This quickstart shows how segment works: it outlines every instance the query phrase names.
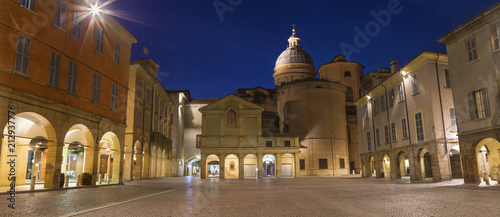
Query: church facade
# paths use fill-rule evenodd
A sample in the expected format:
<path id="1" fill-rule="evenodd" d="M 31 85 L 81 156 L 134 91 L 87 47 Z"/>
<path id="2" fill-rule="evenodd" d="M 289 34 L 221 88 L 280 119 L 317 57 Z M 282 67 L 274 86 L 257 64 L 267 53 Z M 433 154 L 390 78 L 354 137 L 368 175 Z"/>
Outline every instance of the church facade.
<path id="1" fill-rule="evenodd" d="M 300 40 L 294 29 L 292 35 L 288 40 L 289 44 L 277 59 L 274 74 L 275 89 L 267 89 L 259 87 L 251 89 L 238 89 L 236 93 L 215 101 L 199 109 L 202 117 L 201 135 L 197 135 L 196 145 L 201 151 L 200 157 L 201 177 L 239 178 L 260 177 L 332 176 L 359 173 L 361 168 L 359 155 L 356 110 L 352 100 L 359 98 L 362 91 L 360 79 L 363 74 L 363 66 L 355 62 L 346 61 L 343 55 L 336 56 L 330 63 L 322 65 L 317 72 L 312 58 L 300 45 Z"/>

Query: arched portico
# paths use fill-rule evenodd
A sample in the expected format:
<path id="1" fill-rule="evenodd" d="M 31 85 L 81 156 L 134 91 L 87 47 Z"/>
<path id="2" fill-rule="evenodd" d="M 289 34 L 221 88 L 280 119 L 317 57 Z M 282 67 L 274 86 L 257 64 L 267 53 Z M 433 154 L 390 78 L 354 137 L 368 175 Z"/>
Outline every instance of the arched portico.
<path id="1" fill-rule="evenodd" d="M 216 155 L 209 155 L 206 159 L 206 172 L 207 176 L 205 177 L 212 178 L 219 177 L 220 175 L 220 170 L 219 157 Z"/>
<path id="2" fill-rule="evenodd" d="M 111 132 L 106 132 L 102 137 L 99 144 L 98 163 L 98 174 L 103 178 L 103 183 L 111 184 L 120 183 L 120 173 L 121 157 L 120 159 L 121 152 L 120 147 L 120 143 L 115 133 Z"/>
<path id="3" fill-rule="evenodd" d="M 64 145 L 62 154 L 63 158 L 61 172 L 68 176 L 68 182 L 76 182 L 78 175 L 83 173 L 87 173 L 91 174 L 93 169 L 94 149 L 94 140 L 92 135 L 89 129 L 85 125 L 81 124 L 76 124 L 69 129 L 65 136 L 64 141 Z"/>
<path id="4" fill-rule="evenodd" d="M 239 177 L 239 161 L 237 156 L 233 154 L 232 154 L 225 156 L 225 167 L 224 165 L 225 171 L 225 175 L 224 177 L 228 179 L 238 179 Z"/>
<path id="5" fill-rule="evenodd" d="M 252 154 L 249 154 L 244 157 L 244 178 L 257 178 L 258 172 L 257 174 L 258 169 L 257 156 L 256 156 Z"/>
<path id="6" fill-rule="evenodd" d="M 61 165 L 61 161 L 57 161 L 57 154 L 58 148 L 57 143 L 57 139 L 54 128 L 50 122 L 44 117 L 39 114 L 31 112 L 25 112 L 15 115 L 5 127 L 3 131 L 3 135 L 2 144 L 0 152 L 0 161 L 4 163 L 0 164 L 0 174 L 9 174 L 10 164 L 5 163 L 10 161 L 8 155 L 12 153 L 9 144 L 15 144 L 14 153 L 17 157 L 15 166 L 16 174 L 16 185 L 21 185 L 31 183 L 31 177 L 35 176 L 35 181 L 39 183 L 44 183 L 44 188 L 57 188 L 59 173 L 55 174 L 56 169 Z M 11 183 L 6 177 L 5 179 L 0 180 L 0 186 L 6 186 Z M 15 139 L 8 135 L 15 134 Z"/>
<path id="7" fill-rule="evenodd" d="M 500 172 L 500 143 L 498 140 L 491 138 L 485 138 L 478 143 L 475 149 L 476 150 L 478 174 L 481 179 L 485 176 L 482 174 L 486 173 L 491 179 L 498 180 L 498 175 Z"/>

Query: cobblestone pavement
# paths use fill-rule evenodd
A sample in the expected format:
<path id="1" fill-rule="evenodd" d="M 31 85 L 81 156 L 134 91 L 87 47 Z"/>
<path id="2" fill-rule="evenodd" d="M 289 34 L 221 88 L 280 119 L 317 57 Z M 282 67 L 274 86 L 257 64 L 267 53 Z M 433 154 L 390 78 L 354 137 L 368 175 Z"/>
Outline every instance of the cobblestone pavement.
<path id="1" fill-rule="evenodd" d="M 176 177 L 163 179 L 135 181 L 128 182 L 124 185 L 104 187 L 17 194 L 15 212 L 8 207 L 7 195 L 0 195 L 0 215 L 31 216 L 56 216 L 67 215 L 90 216 L 498 216 L 500 212 L 500 186 L 483 187 L 470 184 L 464 185 L 462 180 L 436 183 L 409 183 L 403 180 L 393 181 L 387 179 L 365 178 L 326 178 L 315 177 L 284 179 L 251 179 L 239 180 L 203 179 L 188 177 Z"/>

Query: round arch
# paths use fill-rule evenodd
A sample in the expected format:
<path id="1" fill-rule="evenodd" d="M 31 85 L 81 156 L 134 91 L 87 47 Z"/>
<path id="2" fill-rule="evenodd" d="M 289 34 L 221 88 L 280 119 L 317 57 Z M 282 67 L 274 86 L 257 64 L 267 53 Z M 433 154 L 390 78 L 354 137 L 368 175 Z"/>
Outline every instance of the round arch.
<path id="1" fill-rule="evenodd" d="M 103 183 L 111 184 L 120 182 L 121 149 L 120 143 L 118 138 L 116 134 L 112 132 L 106 132 L 101 138 L 99 145 L 98 170 L 98 174 L 102 177 L 104 181 Z"/>
<path id="2" fill-rule="evenodd" d="M 420 171 L 420 176 L 423 178 L 431 178 L 433 177 L 432 170 L 432 166 L 431 155 L 429 151 L 427 149 L 423 148 L 419 150 L 418 154 L 419 158 Z"/>
<path id="3" fill-rule="evenodd" d="M 257 170 L 258 172 L 258 167 L 257 156 L 253 154 L 246 154 L 244 158 L 244 178 L 257 178 L 258 175 Z"/>
<path id="4" fill-rule="evenodd" d="M 457 178 L 463 178 L 462 164 L 461 161 L 460 150 L 459 145 L 455 145 L 454 147 L 453 145 L 449 152 L 450 158 L 451 170 L 452 174 L 452 178 L 456 179 Z"/>
<path id="5" fill-rule="evenodd" d="M 398 178 L 407 177 L 411 176 L 410 175 L 410 168 L 409 159 L 405 152 L 404 151 L 400 151 L 397 156 L 397 166 L 398 170 L 396 172 L 398 173 L 396 174 Z"/>
<path id="6" fill-rule="evenodd" d="M 281 177 L 285 178 L 290 177 L 294 177 L 295 175 L 295 163 L 293 155 L 288 153 L 284 153 L 286 154 L 282 154 L 281 159 Z"/>
<path id="7" fill-rule="evenodd" d="M 13 140 L 9 136 L 9 130 L 14 131 L 16 137 L 15 142 L 15 153 L 17 156 L 15 168 L 16 170 L 16 185 L 31 184 L 31 179 L 34 175 L 36 183 L 44 183 L 44 188 L 53 188 L 54 178 L 60 174 L 53 174 L 61 164 L 57 157 L 49 153 L 57 153 L 57 139 L 54 127 L 49 120 L 39 114 L 32 112 L 24 112 L 16 115 L 7 121 L 12 121 L 13 123 L 8 123 L 4 126 L 2 144 L 0 151 L 0 159 L 4 162 L 8 162 L 7 154 L 12 154 L 9 150 L 9 140 Z M 9 174 L 10 165 L 3 162 L 0 166 L 0 174 Z M 0 185 L 5 186 L 10 184 L 9 180 L 6 178 L 0 180 Z M 46 170 L 47 165 L 55 165 L 56 169 L 51 170 L 48 174 Z"/>
<path id="8" fill-rule="evenodd" d="M 276 175 L 276 156 L 273 154 L 267 154 L 263 157 L 262 161 L 263 163 L 262 165 L 263 177 L 275 177 Z"/>
<path id="9" fill-rule="evenodd" d="M 382 159 L 382 165 L 383 177 L 388 178 L 390 178 L 390 159 L 388 155 L 386 154 L 385 154 Z"/>
<path id="10" fill-rule="evenodd" d="M 239 162 L 238 157 L 234 154 L 230 154 L 225 157 L 224 173 L 225 172 L 224 177 L 227 179 L 235 179 L 239 178 Z"/>
<path id="11" fill-rule="evenodd" d="M 217 155 L 209 155 L 206 159 L 206 166 L 207 170 L 206 173 L 208 178 L 219 177 L 220 173 L 220 169 L 219 158 Z"/>
<path id="12" fill-rule="evenodd" d="M 68 182 L 76 182 L 77 177 L 82 173 L 92 173 L 93 168 L 94 150 L 94 140 L 92 134 L 89 129 L 85 125 L 81 124 L 76 124 L 71 127 L 67 132 L 64 139 L 64 145 L 62 154 L 63 158 L 61 169 L 61 173 L 63 173 L 68 176 Z"/>
<path id="13" fill-rule="evenodd" d="M 477 165 L 479 177 L 483 178 L 483 173 L 487 173 L 492 179 L 499 180 L 498 174 L 500 171 L 500 155 L 498 150 L 500 150 L 500 142 L 493 138 L 485 138 L 478 142 L 475 148 L 476 152 L 477 160 Z"/>

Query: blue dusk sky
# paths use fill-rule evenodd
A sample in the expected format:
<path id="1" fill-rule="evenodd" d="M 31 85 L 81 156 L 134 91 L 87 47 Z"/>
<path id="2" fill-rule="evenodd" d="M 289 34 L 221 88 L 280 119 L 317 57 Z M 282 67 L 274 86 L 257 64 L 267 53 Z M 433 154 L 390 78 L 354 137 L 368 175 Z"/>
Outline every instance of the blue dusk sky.
<path id="1" fill-rule="evenodd" d="M 238 88 L 250 88 L 258 86 L 266 88 L 274 88 L 273 76 L 276 59 L 287 46 L 287 40 L 292 32 L 292 24 L 296 24 L 297 34 L 302 40 L 301 45 L 313 58 L 316 68 L 330 61 L 338 54 L 342 54 L 366 67 L 364 73 L 375 71 L 377 67 L 388 67 L 391 60 L 398 59 L 401 67 L 424 50 L 446 52 L 445 46 L 435 40 L 457 26 L 497 3 L 495 0 L 442 0 L 438 1 L 422 0 L 387 0 L 365 1 L 353 0 L 349 1 L 319 0 L 310 1 L 300 0 L 175 0 L 117 0 L 104 8 L 117 14 L 117 18 L 138 40 L 138 44 L 133 44 L 131 60 L 152 59 L 160 65 L 159 78 L 165 88 L 169 90 L 190 90 L 193 98 L 223 97 L 232 93 Z M 143 46 L 149 50 L 149 54 L 143 53 Z"/>

